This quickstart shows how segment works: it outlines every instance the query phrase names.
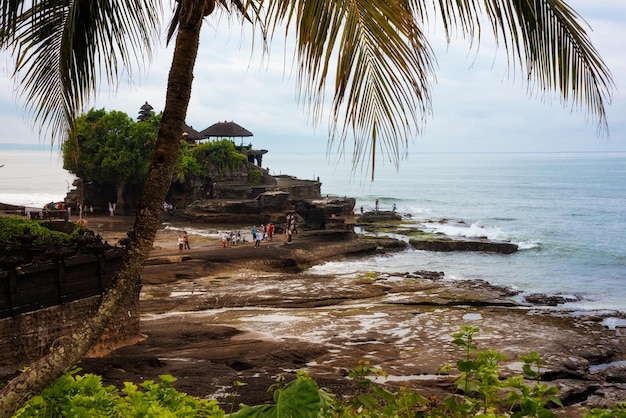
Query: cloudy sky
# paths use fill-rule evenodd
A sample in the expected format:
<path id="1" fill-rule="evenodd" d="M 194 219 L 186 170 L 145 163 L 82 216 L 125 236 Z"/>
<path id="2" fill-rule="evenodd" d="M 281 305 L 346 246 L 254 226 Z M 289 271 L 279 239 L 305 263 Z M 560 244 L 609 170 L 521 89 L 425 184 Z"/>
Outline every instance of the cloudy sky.
<path id="1" fill-rule="evenodd" d="M 612 102 L 607 108 L 611 134 L 609 138 L 597 137 L 595 121 L 589 121 L 584 112 L 564 108 L 557 97 L 545 99 L 529 95 L 518 70 L 516 77 L 508 77 L 504 55 L 497 52 L 490 42 L 483 42 L 478 52 L 462 40 L 454 40 L 448 49 L 442 38 L 442 32 L 435 27 L 429 34 L 438 60 L 437 78 L 432 91 L 432 113 L 421 135 L 416 137 L 410 145 L 408 152 L 483 152 L 626 151 L 626 2 L 622 0 L 570 0 L 570 4 L 583 16 L 592 28 L 590 37 L 612 72 L 616 86 Z M 253 132 L 252 144 L 276 152 L 325 152 L 327 144 L 327 128 L 325 124 L 312 125 L 296 99 L 295 77 L 290 74 L 290 55 L 284 56 L 285 45 L 274 44 L 269 59 L 261 60 L 260 47 L 251 52 L 251 35 L 242 33 L 237 23 L 211 20 L 204 25 L 187 122 L 199 131 L 218 121 L 232 120 Z M 123 111 L 135 117 L 141 105 L 147 101 L 158 111 L 163 110 L 167 75 L 173 48 L 163 45 L 147 71 L 136 76 L 132 83 L 123 83 L 115 95 L 102 91 L 92 106 Z M 31 143 L 49 147 L 49 139 L 39 137 L 37 128 L 29 122 L 3 68 L 0 94 L 0 143 Z"/>

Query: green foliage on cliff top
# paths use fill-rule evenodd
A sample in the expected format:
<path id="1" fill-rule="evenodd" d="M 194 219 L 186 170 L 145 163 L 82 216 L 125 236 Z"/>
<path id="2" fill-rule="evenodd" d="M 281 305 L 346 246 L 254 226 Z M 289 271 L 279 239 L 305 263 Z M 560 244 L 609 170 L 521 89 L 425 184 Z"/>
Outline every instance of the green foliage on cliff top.
<path id="1" fill-rule="evenodd" d="M 160 123 L 161 115 L 153 115 L 147 121 L 135 121 L 122 111 L 107 111 L 103 109 L 92 109 L 76 119 L 77 129 L 75 135 L 69 135 L 62 148 L 65 168 L 85 181 L 116 185 L 129 183 L 141 184 L 147 172 L 152 151 Z M 234 143 L 227 138 L 199 144 L 192 148 L 187 141 L 182 140 L 173 177 L 174 181 L 185 182 L 188 178 L 206 173 L 212 167 L 216 167 L 220 176 L 225 176 L 225 169 L 237 170 L 248 157 L 236 150 Z"/>
<path id="2" fill-rule="evenodd" d="M 13 243 L 17 242 L 16 236 L 23 235 L 27 233 L 35 235 L 34 243 L 43 244 L 60 241 L 68 241 L 72 236 L 61 232 L 53 231 L 49 229 L 37 222 L 21 218 L 7 217 L 0 217 L 0 241 L 10 242 Z"/>
<path id="3" fill-rule="evenodd" d="M 99 183 L 122 184 L 141 184 L 146 175 L 160 122 L 160 115 L 153 115 L 146 121 L 135 121 L 125 113 L 120 111 L 107 111 L 103 109 L 92 109 L 76 119 L 76 132 L 69 132 L 67 141 L 63 145 L 64 168 L 80 177 L 85 181 L 95 181 Z"/>
<path id="4" fill-rule="evenodd" d="M 190 177 L 200 175 L 206 171 L 197 159 L 194 152 L 186 140 L 180 140 L 180 150 L 177 158 L 177 162 L 174 171 L 174 180 L 183 183 Z"/>
<path id="5" fill-rule="evenodd" d="M 194 148 L 193 153 L 200 164 L 206 171 L 210 165 L 214 165 L 217 169 L 220 176 L 224 175 L 226 169 L 233 171 L 237 169 L 243 162 L 247 161 L 247 157 L 236 150 L 234 143 L 228 139 L 224 138 L 219 140 L 206 142 L 198 145 Z"/>

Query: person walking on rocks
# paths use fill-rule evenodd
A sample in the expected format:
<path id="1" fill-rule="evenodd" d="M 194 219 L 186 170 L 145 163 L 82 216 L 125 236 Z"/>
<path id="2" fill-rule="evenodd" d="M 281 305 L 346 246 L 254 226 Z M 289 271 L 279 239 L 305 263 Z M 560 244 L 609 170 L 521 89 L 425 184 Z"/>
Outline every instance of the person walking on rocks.
<path id="1" fill-rule="evenodd" d="M 184 231 L 183 234 L 184 248 L 186 249 L 190 249 L 189 238 L 187 231 Z"/>
<path id="2" fill-rule="evenodd" d="M 184 240 L 182 235 L 179 235 L 178 240 L 178 244 L 179 252 L 182 253 L 184 244 Z"/>
<path id="3" fill-rule="evenodd" d="M 291 244 L 292 235 L 297 232 L 295 225 L 295 215 L 293 215 L 287 214 L 286 219 L 286 224 L 285 229 L 286 239 L 285 244 Z"/>
<path id="4" fill-rule="evenodd" d="M 263 239 L 263 234 L 261 229 L 258 229 L 255 236 L 255 247 L 258 248 L 260 247 L 261 240 Z"/>

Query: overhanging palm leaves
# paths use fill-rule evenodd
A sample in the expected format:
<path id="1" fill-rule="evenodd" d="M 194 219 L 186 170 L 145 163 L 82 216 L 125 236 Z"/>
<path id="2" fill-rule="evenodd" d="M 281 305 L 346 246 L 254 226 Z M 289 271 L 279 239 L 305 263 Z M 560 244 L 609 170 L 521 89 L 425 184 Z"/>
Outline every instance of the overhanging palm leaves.
<path id="1" fill-rule="evenodd" d="M 512 64 L 519 64 L 531 88 L 540 93 L 557 92 L 564 103 L 580 108 L 586 108 L 597 118 L 599 134 L 608 134 L 605 106 L 610 100 L 614 86 L 610 72 L 587 36 L 583 18 L 562 0 L 466 0 L 460 1 L 439 0 L 433 15 L 442 19 L 448 40 L 455 31 L 470 39 L 480 41 L 483 25 L 487 23 L 496 41 L 502 43 Z M 423 9 L 423 1 L 409 0 L 417 15 L 429 16 L 429 12 Z"/>
<path id="2" fill-rule="evenodd" d="M 153 42 L 158 35 L 161 12 L 159 0 L 10 0 L 2 2 L 2 14 L 0 22 L 0 46 L 10 51 L 15 61 L 14 77 L 25 99 L 26 105 L 35 120 L 51 127 L 51 135 L 65 134 L 73 125 L 74 119 L 82 112 L 101 84 L 100 78 L 104 77 L 109 84 L 115 84 L 123 71 L 130 72 L 135 65 L 143 65 L 151 56 Z"/>
<path id="3" fill-rule="evenodd" d="M 585 108 L 597 118 L 599 133 L 608 133 L 605 109 L 613 84 L 610 73 L 587 36 L 580 17 L 562 0 L 347 0 L 250 0 L 246 2 L 221 0 L 216 3 L 230 13 L 237 13 L 263 28 L 286 28 L 286 35 L 295 34 L 299 93 L 316 121 L 322 115 L 326 84 L 332 84 L 330 147 L 336 146 L 342 153 L 347 140 L 352 139 L 355 166 L 368 159 L 373 164 L 377 149 L 396 165 L 403 150 L 419 131 L 430 112 L 430 89 L 434 74 L 435 57 L 422 30 L 429 21 L 440 18 L 449 40 L 455 32 L 473 41 L 480 41 L 487 28 L 508 54 L 510 65 L 522 70 L 531 91 L 542 93 L 558 92 L 564 104 Z M 16 60 L 15 77 L 23 92 L 27 106 L 36 119 L 52 126 L 52 133 L 65 133 L 75 117 L 84 110 L 103 77 L 110 83 L 117 81 L 119 74 L 148 59 L 162 17 L 160 0 L 8 0 L 3 2 L 0 26 L 0 47 L 11 50 Z M 204 0 L 184 0 L 204 4 Z"/>
<path id="4" fill-rule="evenodd" d="M 355 166 L 368 157 L 373 174 L 376 149 L 398 164 L 402 146 L 408 144 L 430 111 L 430 82 L 433 78 L 434 55 L 422 30 L 430 20 L 441 19 L 449 42 L 454 31 L 472 41 L 480 41 L 485 25 L 508 53 L 509 63 L 514 67 L 519 65 L 526 77 L 529 87 L 542 94 L 558 92 L 564 103 L 585 108 L 597 118 L 599 133 L 608 133 L 605 106 L 614 87 L 610 72 L 591 43 L 581 23 L 581 18 L 563 0 L 434 0 L 430 3 L 419 0 L 280 1 L 264 0 L 268 27 L 276 27 L 283 23 L 296 34 L 300 92 L 305 101 L 312 105 L 314 116 L 319 116 L 328 78 L 334 76 L 331 128 L 331 142 L 337 139 L 340 150 L 352 133 Z M 337 126 L 345 123 L 335 138 Z M 376 147 L 379 141 L 383 149 Z"/>

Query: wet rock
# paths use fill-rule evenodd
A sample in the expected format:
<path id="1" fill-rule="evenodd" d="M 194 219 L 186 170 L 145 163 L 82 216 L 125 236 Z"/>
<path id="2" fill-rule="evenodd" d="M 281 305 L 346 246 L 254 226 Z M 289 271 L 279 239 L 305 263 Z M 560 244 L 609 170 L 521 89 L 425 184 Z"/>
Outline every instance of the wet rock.
<path id="1" fill-rule="evenodd" d="M 592 381 L 569 379 L 562 379 L 557 382 L 555 386 L 559 389 L 559 393 L 558 397 L 564 405 L 571 405 L 579 403 L 586 400 L 595 393 L 596 393 L 600 386 L 597 382 Z"/>
<path id="2" fill-rule="evenodd" d="M 616 383 L 621 383 L 626 384 L 626 361 L 622 361 L 615 365 L 611 365 L 609 364 L 603 372 L 604 377 L 607 382 Z"/>
<path id="3" fill-rule="evenodd" d="M 443 272 L 439 272 L 423 270 L 419 270 L 412 273 L 405 273 L 404 277 L 409 278 L 418 278 L 428 280 L 436 281 L 444 279 L 445 273 Z"/>
<path id="4" fill-rule="evenodd" d="M 551 306 L 555 306 L 566 303 L 571 302 L 576 302 L 580 299 L 574 296 L 553 295 L 549 295 L 541 293 L 537 294 L 530 294 L 524 296 L 524 300 L 529 303 L 536 305 Z"/>
<path id="5" fill-rule="evenodd" d="M 518 250 L 517 244 L 505 241 L 497 241 L 484 238 L 471 239 L 467 238 L 456 238 L 445 236 L 440 236 L 434 237 L 431 235 L 426 235 L 425 237 L 413 238 L 408 241 L 413 248 L 420 250 L 445 252 L 456 251 L 473 251 L 497 253 L 508 254 L 512 254 Z"/>
<path id="6" fill-rule="evenodd" d="M 391 211 L 372 211 L 370 212 L 366 212 L 361 215 L 358 220 L 359 223 L 371 223 L 393 221 L 401 221 L 402 217 L 395 212 Z"/>
<path id="7" fill-rule="evenodd" d="M 305 270 L 290 273 L 292 267 L 310 266 L 329 259 L 374 253 L 382 243 L 389 252 L 393 244 L 399 248 L 406 243 L 376 238 L 356 238 L 347 232 L 307 231 L 295 236 L 293 246 L 265 244 L 258 250 L 249 245 L 230 249 L 192 247 L 191 259 L 182 263 L 147 265 L 142 273 L 142 332 L 149 337 L 140 344 L 127 347 L 99 361 L 87 359 L 81 364 L 84 371 L 102 374 L 106 383 L 139 382 L 167 373 L 177 376 L 176 388 L 193 395 L 217 399 L 229 408 L 233 399 L 222 392 L 236 380 L 244 383 L 236 402 L 256 404 L 272 400 L 266 389 L 279 374 L 290 380 L 298 368 L 308 372 L 320 385 L 331 388 L 338 396 L 355 391 L 354 382 L 344 377 L 363 359 L 367 359 L 397 380 L 384 382 L 392 387 L 409 386 L 427 397 L 433 395 L 441 399 L 451 393 L 456 370 L 449 376 L 440 376 L 442 366 L 463 358 L 464 353 L 451 343 L 451 334 L 458 331 L 460 326 L 471 324 L 481 328 L 476 342 L 479 350 L 493 349 L 507 356 L 501 365 L 507 376 L 522 374 L 521 356 L 535 350 L 542 359 L 543 382 L 561 388 L 564 401 L 572 406 L 554 411 L 563 416 L 574 417 L 580 404 L 594 406 L 625 399 L 626 388 L 620 371 L 590 373 L 590 365 L 620 361 L 626 353 L 624 336 L 602 324 L 611 313 L 594 312 L 591 316 L 574 315 L 568 311 L 525 306 L 511 296 L 518 292 L 479 280 L 467 281 L 441 280 L 443 273 L 418 270 L 403 274 L 377 273 L 375 281 L 349 275 L 314 274 Z M 159 359 L 158 367 L 142 360 L 149 357 Z"/>

